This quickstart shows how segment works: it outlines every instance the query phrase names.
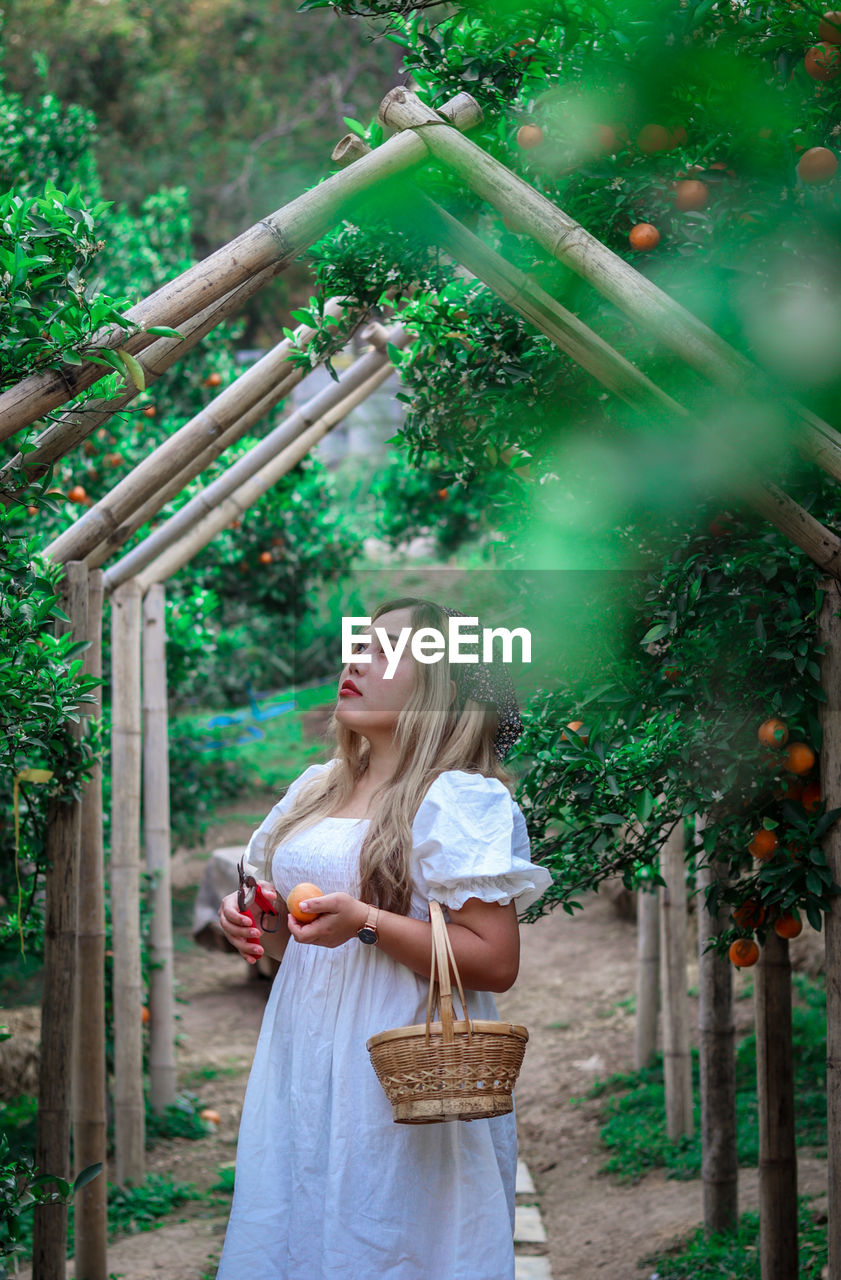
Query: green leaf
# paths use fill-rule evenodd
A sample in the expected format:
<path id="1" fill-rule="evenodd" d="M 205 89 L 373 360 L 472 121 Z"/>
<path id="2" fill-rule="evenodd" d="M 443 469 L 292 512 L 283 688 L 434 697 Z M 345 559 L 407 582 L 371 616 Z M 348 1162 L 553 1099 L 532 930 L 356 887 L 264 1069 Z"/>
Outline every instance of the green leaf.
<path id="1" fill-rule="evenodd" d="M 145 373 L 143 368 L 133 355 L 122 348 L 118 348 L 117 353 L 124 365 L 128 377 L 138 391 L 144 391 L 146 386 Z"/>
<path id="2" fill-rule="evenodd" d="M 668 623 L 662 622 L 653 626 L 642 638 L 640 642 L 641 645 L 652 643 L 666 636 L 672 629 Z"/>
<path id="3" fill-rule="evenodd" d="M 358 121 L 352 118 L 347 117 L 343 117 L 343 122 L 351 132 L 365 140 L 367 131 L 364 126 Z"/>
<path id="4" fill-rule="evenodd" d="M 634 807 L 635 814 L 639 821 L 644 823 L 650 815 L 654 806 L 654 798 L 652 793 L 648 788 L 645 788 L 637 794 Z"/>
<path id="5" fill-rule="evenodd" d="M 91 1182 L 97 1176 L 101 1173 L 103 1167 L 101 1161 L 88 1166 L 77 1175 L 73 1184 L 73 1191 L 74 1193 Z"/>
<path id="6" fill-rule="evenodd" d="M 146 329 L 146 332 L 158 336 L 162 336 L 178 338 L 183 338 L 183 334 L 172 328 L 165 326 L 152 326 Z"/>

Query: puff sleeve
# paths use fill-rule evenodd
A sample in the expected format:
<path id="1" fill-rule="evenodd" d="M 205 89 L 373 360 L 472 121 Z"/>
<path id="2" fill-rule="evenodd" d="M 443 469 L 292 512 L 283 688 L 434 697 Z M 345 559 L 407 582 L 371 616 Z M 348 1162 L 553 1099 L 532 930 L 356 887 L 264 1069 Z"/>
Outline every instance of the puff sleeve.
<path id="1" fill-rule="evenodd" d="M 258 828 L 252 833 L 246 851 L 246 862 L 263 871 L 265 856 L 265 849 L 268 838 L 279 817 L 292 807 L 297 792 L 311 779 L 333 766 L 334 760 L 325 761 L 308 766 L 303 773 L 291 782 L 281 799 L 274 805 Z"/>
<path id="2" fill-rule="evenodd" d="M 457 911 L 472 897 L 505 905 L 516 899 L 519 912 L 538 899 L 552 882 L 548 869 L 530 861 L 530 844 L 523 814 L 501 780 L 459 770 L 450 770 L 438 775 L 426 793 L 413 822 L 413 859 L 416 881 L 423 895 Z"/>

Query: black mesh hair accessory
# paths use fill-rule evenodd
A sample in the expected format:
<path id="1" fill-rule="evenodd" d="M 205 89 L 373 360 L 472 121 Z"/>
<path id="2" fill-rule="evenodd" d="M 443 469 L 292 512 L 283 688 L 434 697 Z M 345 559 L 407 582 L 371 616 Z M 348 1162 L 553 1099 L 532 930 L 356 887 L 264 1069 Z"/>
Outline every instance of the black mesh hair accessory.
<path id="1" fill-rule="evenodd" d="M 468 696 L 478 702 L 488 703 L 496 707 L 498 715 L 498 726 L 494 741 L 494 749 L 499 759 L 503 760 L 506 754 L 524 732 L 515 691 L 509 674 L 504 663 L 495 657 L 492 662 L 456 663 L 451 665 L 451 673 L 456 685 L 459 710 Z M 458 610 L 441 606 L 444 613 L 451 617 L 465 617 L 470 616 Z"/>

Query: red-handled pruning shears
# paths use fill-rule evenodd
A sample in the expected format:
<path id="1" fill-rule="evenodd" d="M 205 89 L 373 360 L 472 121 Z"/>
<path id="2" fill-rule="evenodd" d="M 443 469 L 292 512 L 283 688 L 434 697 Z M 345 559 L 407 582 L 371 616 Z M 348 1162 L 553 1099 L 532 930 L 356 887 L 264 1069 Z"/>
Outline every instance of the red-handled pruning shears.
<path id="1" fill-rule="evenodd" d="M 275 932 L 279 928 L 280 920 L 277 912 L 271 902 L 264 894 L 255 878 L 251 875 L 245 873 L 245 855 L 243 855 L 238 865 L 239 883 L 237 894 L 237 903 L 239 911 L 249 917 L 255 927 L 259 927 L 263 932 Z M 253 911 L 249 909 L 253 902 L 260 911 L 259 926 Z M 273 917 L 275 921 L 274 926 L 270 928 L 266 922 L 266 917 Z"/>

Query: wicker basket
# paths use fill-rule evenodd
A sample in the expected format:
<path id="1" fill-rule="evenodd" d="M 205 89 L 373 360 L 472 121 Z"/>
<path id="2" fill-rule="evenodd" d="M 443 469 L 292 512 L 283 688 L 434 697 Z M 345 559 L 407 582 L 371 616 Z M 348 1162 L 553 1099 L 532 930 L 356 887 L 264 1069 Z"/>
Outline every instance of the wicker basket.
<path id="1" fill-rule="evenodd" d="M 394 1122 L 416 1124 L 485 1118 L 505 1114 L 512 1110 L 512 1093 L 523 1059 L 528 1033 L 525 1026 L 498 1021 L 467 1019 L 464 994 L 440 904 L 430 900 L 429 911 L 432 934 L 432 964 L 426 1023 L 383 1031 L 366 1040 L 372 1063 L 392 1107 Z M 454 1021 L 450 964 L 457 984 L 465 1020 Z M 440 1004 L 440 1022 L 431 1022 L 433 1010 Z"/>

